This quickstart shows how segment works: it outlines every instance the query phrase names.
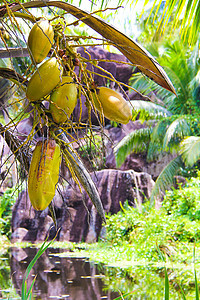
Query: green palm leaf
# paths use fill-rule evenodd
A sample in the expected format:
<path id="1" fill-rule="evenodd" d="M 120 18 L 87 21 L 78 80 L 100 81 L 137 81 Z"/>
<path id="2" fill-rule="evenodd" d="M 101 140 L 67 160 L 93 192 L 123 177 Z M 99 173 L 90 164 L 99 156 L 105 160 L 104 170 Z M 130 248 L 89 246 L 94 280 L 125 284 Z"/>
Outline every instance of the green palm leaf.
<path id="1" fill-rule="evenodd" d="M 156 198 L 160 196 L 168 189 L 172 186 L 174 177 L 177 173 L 181 166 L 182 167 L 183 166 L 183 162 L 181 156 L 179 155 L 171 161 L 170 162 L 162 171 L 158 177 L 152 190 L 151 197 L 150 195 L 150 200 L 152 201 Z"/>
<path id="2" fill-rule="evenodd" d="M 149 15 L 148 22 L 151 16 L 155 11 L 154 21 L 160 19 L 159 23 L 157 27 L 163 35 L 169 22 L 171 21 L 170 18 L 174 13 L 173 19 L 173 23 L 172 30 L 175 30 L 181 23 L 180 34 L 185 42 L 186 38 L 189 44 L 194 45 L 198 38 L 200 22 L 200 0 L 181 0 L 183 1 L 175 0 L 169 0 L 165 1 L 165 5 L 161 14 L 159 9 L 162 3 L 162 1 L 155 0 L 152 6 L 151 11 Z M 149 4 L 150 1 L 146 0 L 145 5 Z M 135 0 L 136 2 L 139 0 Z"/>
<path id="3" fill-rule="evenodd" d="M 162 117 L 166 117 L 171 116 L 171 114 L 168 110 L 161 106 L 154 103 L 148 101 L 138 100 L 134 100 L 130 101 L 133 108 L 133 121 L 139 114 L 139 119 L 142 121 L 153 119 L 158 119 Z"/>
<path id="4" fill-rule="evenodd" d="M 158 122 L 154 128 L 153 129 L 152 136 L 151 134 L 151 139 L 152 143 L 162 144 L 163 146 L 163 140 L 168 127 L 171 123 L 172 122 L 171 118 L 165 118 L 163 119 L 158 121 Z"/>
<path id="5" fill-rule="evenodd" d="M 171 123 L 172 122 L 171 117 L 167 117 L 169 118 L 164 118 L 158 121 L 156 125 L 153 129 L 151 134 L 150 141 L 147 154 L 147 161 L 151 161 L 157 158 L 159 154 L 159 153 L 163 151 L 163 142 L 165 134 L 167 130 L 167 128 Z"/>
<path id="6" fill-rule="evenodd" d="M 184 161 L 187 166 L 193 166 L 200 158 L 200 137 L 196 136 L 190 136 L 186 138 L 180 143 L 180 153 L 182 156 L 183 161 Z"/>
<path id="7" fill-rule="evenodd" d="M 194 93 L 196 89 L 199 85 L 199 73 L 198 75 L 199 67 L 199 43 L 194 47 L 193 51 L 188 51 L 188 48 L 184 46 L 182 42 L 178 40 L 173 42 L 169 41 L 165 41 L 164 43 L 155 43 L 148 47 L 148 49 L 165 69 L 167 73 L 172 81 L 175 87 L 177 93 L 177 97 L 148 79 L 141 73 L 134 73 L 130 81 L 132 86 L 141 93 L 147 95 L 151 92 L 154 91 L 157 97 L 163 101 L 168 110 L 173 113 L 180 114 L 185 114 L 193 112 L 198 109 Z"/>
<path id="8" fill-rule="evenodd" d="M 150 139 L 151 128 L 141 128 L 141 129 L 133 131 L 133 132 L 123 138 L 117 145 L 114 149 L 115 159 L 116 157 L 116 163 L 117 167 L 121 166 L 125 160 L 127 156 L 133 152 L 137 153 L 147 151 L 148 143 Z"/>
<path id="9" fill-rule="evenodd" d="M 189 125 L 188 124 L 186 120 L 183 115 L 183 117 L 178 118 L 170 124 L 170 125 L 167 130 L 165 135 L 163 145 L 163 147 L 165 150 L 171 141 L 176 139 L 177 138 L 182 138 L 191 134 L 191 130 Z"/>

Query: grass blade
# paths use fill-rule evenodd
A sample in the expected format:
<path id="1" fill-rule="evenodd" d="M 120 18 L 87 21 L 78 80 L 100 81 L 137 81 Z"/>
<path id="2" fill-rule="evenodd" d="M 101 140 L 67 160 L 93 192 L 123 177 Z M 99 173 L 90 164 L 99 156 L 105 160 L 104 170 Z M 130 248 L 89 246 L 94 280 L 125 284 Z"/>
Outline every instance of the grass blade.
<path id="1" fill-rule="evenodd" d="M 124 297 L 127 297 L 134 293 L 136 291 L 132 291 L 132 292 L 125 293 L 125 294 L 114 299 L 115 300 L 122 300 L 126 298 Z"/>
<path id="2" fill-rule="evenodd" d="M 23 278 L 22 287 L 22 300 L 26 300 L 27 299 L 26 296 L 27 285 L 27 281 L 23 281 L 25 280 Z"/>
<path id="3" fill-rule="evenodd" d="M 164 267 L 165 275 L 165 285 L 164 298 L 165 300 L 169 300 L 169 280 L 166 267 Z M 158 245 L 157 244 L 156 242 L 156 247 L 159 255 L 162 261 L 165 262 L 165 259 L 162 252 L 161 251 Z"/>
<path id="4" fill-rule="evenodd" d="M 196 248 L 194 243 L 193 254 L 193 259 L 194 269 L 195 283 L 195 299 L 198 300 L 199 300 L 199 293 L 198 284 L 196 272 L 195 267 L 195 260 Z"/>
<path id="5" fill-rule="evenodd" d="M 166 266 L 165 269 L 165 293 L 164 298 L 165 300 L 169 300 L 169 281 Z"/>
<path id="6" fill-rule="evenodd" d="M 195 295 L 196 295 L 195 299 L 198 300 L 199 300 L 199 294 L 198 283 L 197 278 L 196 271 L 194 268 L 195 282 Z"/>
<path id="7" fill-rule="evenodd" d="M 32 298 L 32 289 L 36 279 L 36 276 L 35 276 L 28 291 L 27 294 L 27 298 L 29 298 L 31 300 Z"/>
<path id="8" fill-rule="evenodd" d="M 38 259 L 46 250 L 51 244 L 55 239 L 56 238 L 59 231 L 58 230 L 53 240 L 48 243 L 47 244 L 48 237 L 48 235 L 46 239 L 38 251 L 35 256 L 29 264 L 27 268 L 23 279 L 22 286 L 22 300 L 28 300 L 30 295 L 30 299 L 31 298 L 32 290 L 36 277 L 34 279 L 27 293 L 27 280 L 30 272 L 34 265 Z"/>
<path id="9" fill-rule="evenodd" d="M 180 287 L 181 292 L 183 299 L 183 300 L 187 300 L 182 287 L 180 284 L 179 288 Z"/>

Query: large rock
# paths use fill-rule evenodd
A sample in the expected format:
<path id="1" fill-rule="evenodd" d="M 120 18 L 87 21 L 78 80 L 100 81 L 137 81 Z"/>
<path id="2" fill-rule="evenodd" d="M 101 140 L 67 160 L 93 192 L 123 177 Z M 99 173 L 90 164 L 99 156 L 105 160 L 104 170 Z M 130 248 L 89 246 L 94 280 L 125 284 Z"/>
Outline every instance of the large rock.
<path id="1" fill-rule="evenodd" d="M 147 161 L 147 153 L 132 153 L 128 155 L 124 162 L 120 167 L 120 170 L 129 170 L 131 169 L 137 172 L 144 172 L 150 174 L 155 181 L 156 179 L 164 168 L 175 156 L 170 153 L 161 153 L 155 160 L 151 161 Z M 105 167 L 115 169 L 117 168 L 116 163 L 114 152 L 114 147 L 126 136 L 135 130 L 138 130 L 146 127 L 146 122 L 142 123 L 139 121 L 130 122 L 127 124 L 123 124 L 119 127 L 111 127 L 104 131 L 108 137 L 106 147 L 106 162 Z"/>
<path id="2" fill-rule="evenodd" d="M 62 194 L 62 198 L 58 193 L 54 198 L 55 209 L 58 227 L 60 230 L 56 240 L 64 241 L 81 242 L 79 241 L 93 242 L 97 240 L 101 232 L 102 226 L 102 222 L 86 192 L 83 189 L 82 194 L 79 188 L 72 180 Z M 120 209 L 120 203 L 123 203 L 127 200 L 129 204 L 134 205 L 136 197 L 140 206 L 144 199 L 144 195 L 149 198 L 154 182 L 149 174 L 145 173 L 137 173 L 132 170 L 124 171 L 108 169 L 96 172 L 92 174 L 92 178 L 96 185 L 100 195 L 105 211 L 112 214 L 117 213 Z M 49 214 L 48 208 L 41 212 L 36 211 L 31 207 L 27 192 L 23 191 L 13 208 L 12 225 L 12 240 L 17 241 L 40 241 L 45 239 L 48 234 L 50 239 L 54 237 L 56 232 L 53 222 Z M 18 228 L 24 228 L 24 230 Z"/>
<path id="3" fill-rule="evenodd" d="M 99 86 L 106 86 L 109 78 L 114 78 L 120 82 L 125 83 L 127 86 L 131 76 L 133 72 L 133 67 L 129 63 L 128 59 L 124 55 L 120 54 L 114 53 L 107 51 L 101 47 L 88 47 L 87 49 L 84 47 L 80 47 L 77 51 L 81 56 L 87 59 L 92 59 L 97 61 L 99 60 L 98 67 L 94 66 L 87 62 L 87 69 L 93 72 L 94 77 L 94 81 L 98 83 Z M 111 86 L 116 88 L 119 86 L 113 82 Z M 127 89 L 125 86 L 124 88 L 126 91 Z"/>

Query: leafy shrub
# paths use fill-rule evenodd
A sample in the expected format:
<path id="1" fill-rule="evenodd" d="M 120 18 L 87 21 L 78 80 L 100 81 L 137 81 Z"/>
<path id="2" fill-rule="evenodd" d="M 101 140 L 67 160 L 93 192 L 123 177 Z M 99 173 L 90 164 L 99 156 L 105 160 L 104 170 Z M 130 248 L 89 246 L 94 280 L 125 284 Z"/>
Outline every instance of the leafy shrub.
<path id="1" fill-rule="evenodd" d="M 11 229 L 10 231 L 11 226 L 12 208 L 14 201 L 15 203 L 16 198 L 16 194 L 13 188 L 8 188 L 0 198 L 0 235 L 5 235 L 8 237 L 10 237 L 11 233 Z"/>
<path id="2" fill-rule="evenodd" d="M 140 213 L 136 208 L 128 206 L 127 202 L 121 211 L 114 215 L 107 217 L 107 233 L 106 240 L 114 245 L 131 245 L 135 256 L 139 259 L 158 260 L 159 254 L 157 250 L 158 246 L 164 254 L 172 259 L 177 256 L 176 250 L 180 247 L 180 242 L 184 249 L 188 243 L 200 240 L 200 220 L 193 221 L 184 215 L 173 214 L 173 209 L 169 215 L 169 212 L 164 207 L 159 210 L 150 207 L 148 202 L 144 206 L 143 213 Z M 189 205 L 193 207 L 192 201 Z M 185 209 L 185 207 L 181 210 Z"/>
<path id="3" fill-rule="evenodd" d="M 174 189 L 172 191 L 168 191 L 164 197 L 163 206 L 166 210 L 169 215 L 172 214 L 176 216 L 183 216 L 187 217 L 190 221 L 200 220 L 200 176 L 196 177 L 198 178 L 191 178 L 187 183 L 185 187 L 177 189 L 178 190 Z"/>

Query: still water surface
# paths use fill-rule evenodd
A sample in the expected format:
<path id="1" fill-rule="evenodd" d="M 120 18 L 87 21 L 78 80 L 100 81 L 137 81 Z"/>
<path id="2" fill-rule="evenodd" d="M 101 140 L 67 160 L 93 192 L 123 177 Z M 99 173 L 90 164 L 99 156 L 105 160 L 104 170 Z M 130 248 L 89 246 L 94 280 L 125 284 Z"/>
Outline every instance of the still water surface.
<path id="1" fill-rule="evenodd" d="M 49 299 L 87 300 L 107 299 L 110 300 L 114 299 L 119 296 L 119 293 L 109 290 L 103 280 L 105 276 L 103 272 L 103 267 L 101 268 L 96 264 L 87 262 L 89 261 L 85 258 L 73 258 L 67 257 L 63 258 L 58 256 L 64 250 L 60 249 L 55 249 L 49 248 L 37 261 L 30 273 L 28 281 L 28 288 L 36 274 L 37 276 L 34 286 L 33 295 L 34 293 L 34 299 L 40 299 L 44 300 Z M 12 283 L 18 295 L 22 294 L 21 293 L 22 280 L 28 265 L 35 255 L 38 249 L 31 248 L 12 248 L 10 251 L 10 264 Z M 20 299 L 18 298 L 9 298 L 12 299 Z M 6 299 L 1 297 L 0 297 L 0 299 Z"/>
<path id="2" fill-rule="evenodd" d="M 38 260 L 31 271 L 28 280 L 28 288 L 31 284 L 33 278 L 37 275 L 33 290 L 34 300 L 58 299 L 77 300 L 98 300 L 105 299 L 112 300 L 120 296 L 120 294 L 131 293 L 125 300 L 141 300 L 145 299 L 152 300 L 164 300 L 164 287 L 165 277 L 164 268 L 160 266 L 146 265 L 132 265 L 130 269 L 123 268 L 107 267 L 100 264 L 89 262 L 87 258 L 76 258 L 70 257 L 70 253 L 63 249 L 48 248 L 46 251 Z M 5 299 L 16 300 L 20 299 L 22 282 L 27 266 L 33 258 L 38 250 L 33 246 L 28 248 L 11 248 L 9 253 L 3 255 L 0 259 L 0 299 Z M 183 299 L 180 287 L 180 282 L 185 294 L 187 300 L 191 300 L 195 299 L 194 274 L 190 266 L 184 265 L 185 268 L 167 269 L 170 287 L 170 300 Z"/>

